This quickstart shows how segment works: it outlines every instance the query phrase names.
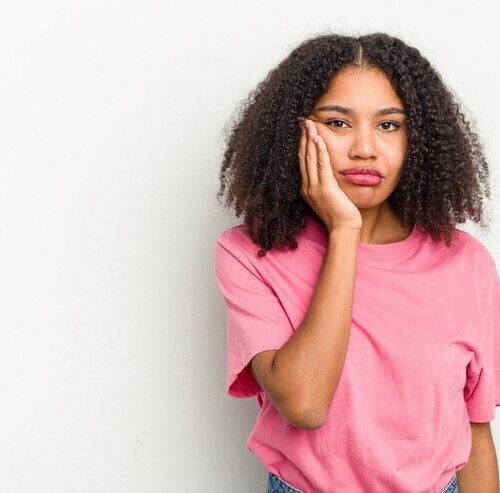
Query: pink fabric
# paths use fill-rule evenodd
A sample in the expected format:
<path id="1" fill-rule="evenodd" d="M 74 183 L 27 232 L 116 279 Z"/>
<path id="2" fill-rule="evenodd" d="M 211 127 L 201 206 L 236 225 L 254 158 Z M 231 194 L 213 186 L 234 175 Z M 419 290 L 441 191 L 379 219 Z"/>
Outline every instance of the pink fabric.
<path id="1" fill-rule="evenodd" d="M 263 259 L 257 256 L 258 248 L 244 232 L 243 225 L 227 229 L 218 236 L 215 253 L 215 274 L 227 311 L 227 391 L 230 396 L 241 398 L 256 396 L 260 409 L 256 423 L 247 440 L 247 446 L 266 468 L 302 492 L 356 493 L 360 492 L 437 493 L 442 491 L 456 471 L 465 466 L 471 449 L 470 421 L 485 422 L 495 419 L 495 407 L 500 404 L 500 286 L 495 261 L 483 244 L 465 231 L 454 229 L 459 241 L 453 252 L 415 227 L 406 240 L 388 244 L 358 244 L 351 331 L 345 365 L 325 424 L 317 430 L 302 430 L 287 422 L 276 409 L 253 377 L 249 364 L 252 357 L 261 351 L 281 348 L 300 325 L 311 301 L 326 250 L 328 238 L 324 226 L 308 215 L 306 227 L 297 238 L 299 245 L 295 251 L 269 251 Z"/>

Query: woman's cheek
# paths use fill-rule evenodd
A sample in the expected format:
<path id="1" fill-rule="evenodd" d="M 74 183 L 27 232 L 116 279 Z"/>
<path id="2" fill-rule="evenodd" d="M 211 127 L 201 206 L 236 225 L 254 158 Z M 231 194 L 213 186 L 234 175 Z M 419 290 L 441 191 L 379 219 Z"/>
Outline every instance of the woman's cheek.
<path id="1" fill-rule="evenodd" d="M 342 159 L 342 156 L 348 155 L 349 149 L 347 144 L 346 146 L 346 142 L 340 139 L 333 139 L 330 137 L 327 141 L 325 138 L 325 141 L 330 159 L 331 163 L 338 162 Z"/>

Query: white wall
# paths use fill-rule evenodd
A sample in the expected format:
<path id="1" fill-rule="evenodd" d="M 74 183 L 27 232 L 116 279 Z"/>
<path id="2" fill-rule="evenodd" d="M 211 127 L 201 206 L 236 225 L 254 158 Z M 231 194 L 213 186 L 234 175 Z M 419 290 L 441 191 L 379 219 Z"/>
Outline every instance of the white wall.
<path id="1" fill-rule="evenodd" d="M 389 2 L 275 1 L 164 2 L 147 0 L 25 1 L 4 0 L 0 7 L 0 285 L 2 290 L 0 356 L 0 491 L 12 493 L 96 493 L 219 492 L 264 493 L 267 472 L 244 446 L 258 410 L 255 400 L 231 400 L 225 394 L 225 308 L 214 281 L 212 261 L 216 235 L 237 222 L 220 209 L 215 199 L 222 127 L 234 107 L 301 39 L 330 28 L 351 34 L 382 30 L 399 36 L 418 47 L 436 65 L 475 117 L 494 170 L 497 190 L 500 155 L 499 128 L 498 6 L 494 1 L 460 5 L 454 1 Z M 495 222 L 490 238 L 483 238 L 500 265 L 499 228 Z M 500 445 L 499 423 L 493 422 L 495 438 Z"/>

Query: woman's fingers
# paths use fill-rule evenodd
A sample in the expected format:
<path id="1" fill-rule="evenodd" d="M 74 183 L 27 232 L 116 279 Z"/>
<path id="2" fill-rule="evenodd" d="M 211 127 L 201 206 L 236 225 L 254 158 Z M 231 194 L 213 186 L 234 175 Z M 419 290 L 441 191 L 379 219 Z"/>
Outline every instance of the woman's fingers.
<path id="1" fill-rule="evenodd" d="M 298 152 L 301 178 L 301 193 L 307 190 L 309 185 L 307 173 L 306 164 L 305 158 L 306 154 L 307 132 L 305 128 L 304 122 L 302 120 L 301 127 L 301 135 Z"/>
<path id="2" fill-rule="evenodd" d="M 301 193 L 304 197 L 309 194 L 316 188 L 321 185 L 328 185 L 333 181 L 335 185 L 336 183 L 330 163 L 330 160 L 325 141 L 318 133 L 314 121 L 305 119 L 301 124 L 302 131 L 299 146 L 299 159 L 301 178 Z M 305 127 L 307 121 L 309 130 Z"/>
<path id="3" fill-rule="evenodd" d="M 317 162 L 318 180 L 320 185 L 323 185 L 332 183 L 337 184 L 336 180 L 334 176 L 330 161 L 330 159 L 324 139 L 318 134 L 313 138 L 317 146 Z"/>
<path id="4" fill-rule="evenodd" d="M 314 136 L 317 135 L 317 130 L 315 124 L 310 120 L 305 120 L 308 130 L 308 136 L 306 146 L 306 154 L 305 158 L 308 180 L 308 184 L 310 189 L 314 189 L 318 185 L 319 177 L 318 179 L 317 158 L 317 153 L 316 144 L 313 139 Z"/>
<path id="5" fill-rule="evenodd" d="M 361 228 L 362 222 L 361 214 L 356 206 L 341 188 L 335 177 L 330 161 L 330 157 L 325 141 L 318 133 L 315 123 L 311 120 L 306 119 L 305 122 L 309 124 L 309 132 L 304 130 L 301 136 L 299 156 L 302 180 L 301 195 L 320 218 L 330 231 L 342 225 L 355 229 Z"/>

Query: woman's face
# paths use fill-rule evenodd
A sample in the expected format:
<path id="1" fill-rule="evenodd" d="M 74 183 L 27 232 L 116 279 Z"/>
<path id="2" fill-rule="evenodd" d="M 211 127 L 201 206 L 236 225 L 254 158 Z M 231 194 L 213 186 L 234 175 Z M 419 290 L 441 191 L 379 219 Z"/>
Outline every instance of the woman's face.
<path id="1" fill-rule="evenodd" d="M 383 202 L 397 186 L 402 173 L 407 150 L 406 125 L 403 102 L 393 89 L 386 75 L 378 69 L 347 68 L 339 72 L 328 89 L 316 103 L 308 118 L 315 120 L 317 131 L 326 143 L 334 175 L 341 188 L 358 208 L 373 207 Z M 367 167 L 377 170 L 382 177 L 378 185 L 363 185 L 352 183 L 340 171 L 356 167 Z M 383 115 L 376 113 L 389 108 Z"/>

